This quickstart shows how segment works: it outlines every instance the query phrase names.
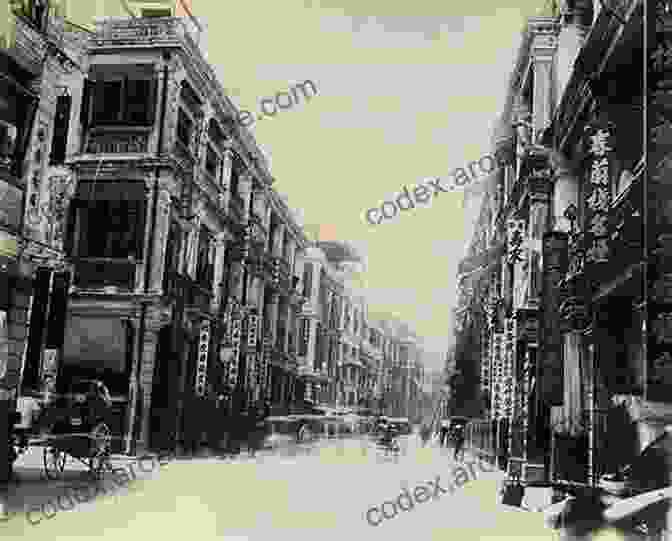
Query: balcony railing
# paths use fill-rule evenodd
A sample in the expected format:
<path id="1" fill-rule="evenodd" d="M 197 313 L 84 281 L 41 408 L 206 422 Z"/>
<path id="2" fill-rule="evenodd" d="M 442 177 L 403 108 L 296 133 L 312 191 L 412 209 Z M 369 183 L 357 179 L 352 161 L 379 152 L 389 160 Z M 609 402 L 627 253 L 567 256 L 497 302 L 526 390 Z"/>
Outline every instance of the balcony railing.
<path id="1" fill-rule="evenodd" d="M 288 335 L 288 338 L 287 351 L 289 355 L 295 355 L 296 353 L 296 341 L 295 343 L 296 338 L 295 334 L 290 332 Z"/>
<path id="2" fill-rule="evenodd" d="M 286 327 L 278 324 L 277 328 L 276 343 L 276 348 L 284 352 L 285 351 L 286 331 Z"/>
<path id="3" fill-rule="evenodd" d="M 245 217 L 245 205 L 244 201 L 240 196 L 236 194 L 232 194 L 230 198 L 229 205 L 229 211 L 232 215 L 233 219 L 237 222 L 242 222 Z"/>
<path id="4" fill-rule="evenodd" d="M 176 138 L 173 150 L 178 160 L 193 164 L 194 158 L 189 147 L 185 143 Z"/>
<path id="5" fill-rule="evenodd" d="M 141 132 L 133 131 L 123 128 L 117 129 L 107 129 L 103 131 L 95 131 L 89 134 L 86 147 L 84 152 L 93 154 L 104 153 L 114 154 L 135 153 L 146 153 L 148 149 L 149 134 L 146 130 Z"/>
<path id="6" fill-rule="evenodd" d="M 192 282 L 186 289 L 185 305 L 201 312 L 209 312 L 211 307 L 212 291 L 204 288 L 198 284 Z"/>
<path id="7" fill-rule="evenodd" d="M 102 289 L 108 287 L 114 287 L 123 290 L 130 291 L 134 289 L 137 263 L 126 259 L 100 258 L 80 258 L 75 260 L 75 268 L 73 284 L 77 287 L 83 289 Z"/>

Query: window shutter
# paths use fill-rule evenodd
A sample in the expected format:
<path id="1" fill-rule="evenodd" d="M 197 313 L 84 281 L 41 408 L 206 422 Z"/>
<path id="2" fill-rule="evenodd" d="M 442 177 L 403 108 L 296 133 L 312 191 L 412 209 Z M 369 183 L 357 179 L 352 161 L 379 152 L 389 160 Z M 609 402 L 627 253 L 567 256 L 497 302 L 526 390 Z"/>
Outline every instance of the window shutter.
<path id="1" fill-rule="evenodd" d="M 89 125 L 89 120 L 91 108 L 91 100 L 93 93 L 94 84 L 90 79 L 85 79 L 84 83 L 81 106 L 80 115 L 80 124 L 86 129 Z"/>
<path id="2" fill-rule="evenodd" d="M 135 231 L 136 247 L 136 260 L 142 260 L 144 248 L 145 226 L 146 218 L 145 205 L 145 201 L 140 199 L 135 199 L 129 202 L 135 205 L 136 211 L 136 227 Z"/>
<path id="3" fill-rule="evenodd" d="M 65 253 L 69 256 L 73 256 L 74 247 L 73 245 L 75 233 L 76 216 L 79 200 L 74 198 L 70 203 L 67 215 L 67 220 L 66 233 L 64 241 L 64 245 Z"/>
<path id="4" fill-rule="evenodd" d="M 158 83 L 157 79 L 155 78 L 148 81 L 148 97 L 147 110 L 148 114 L 147 121 L 150 126 L 155 122 L 156 116 L 157 101 L 158 92 L 157 94 Z"/>

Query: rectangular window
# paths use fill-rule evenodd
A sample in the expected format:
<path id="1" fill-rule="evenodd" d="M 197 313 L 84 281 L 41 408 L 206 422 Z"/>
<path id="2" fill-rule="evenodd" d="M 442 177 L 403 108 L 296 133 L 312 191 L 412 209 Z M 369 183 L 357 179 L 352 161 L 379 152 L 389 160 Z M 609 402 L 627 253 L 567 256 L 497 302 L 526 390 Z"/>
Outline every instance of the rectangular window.
<path id="1" fill-rule="evenodd" d="M 72 97 L 68 95 L 63 96 L 59 96 L 57 100 L 50 160 L 51 164 L 60 164 L 64 163 L 66 156 Z"/>
<path id="2" fill-rule="evenodd" d="M 177 133 L 177 137 L 180 142 L 187 147 L 190 147 L 191 134 L 193 129 L 193 122 L 185 112 L 181 108 L 178 113 Z"/>
<path id="3" fill-rule="evenodd" d="M 212 236 L 206 227 L 202 226 L 199 237 L 198 242 L 197 267 L 196 272 L 196 280 L 203 288 L 210 290 L 212 286 L 214 263 L 214 244 L 212 241 Z"/>
<path id="4" fill-rule="evenodd" d="M 206 155 L 206 159 L 205 168 L 208 173 L 213 176 L 214 179 L 217 179 L 220 159 L 214 150 L 211 145 L 208 145 Z"/>
<path id="5" fill-rule="evenodd" d="M 71 224 L 68 236 L 68 252 L 75 257 L 134 259 L 138 260 L 142 258 L 142 244 L 144 237 L 144 216 L 145 212 L 144 183 L 124 182 L 97 182 L 95 193 L 92 193 L 92 183 L 85 182 L 79 184 L 77 193 L 71 206 Z"/>
<path id="6" fill-rule="evenodd" d="M 100 75 L 99 79 L 94 82 L 92 92 L 85 92 L 85 100 L 93 99 L 91 125 L 120 125 L 151 126 L 154 121 L 156 94 L 156 80 L 152 78 L 133 78 L 121 76 Z M 84 101 L 82 114 L 88 114 L 88 104 Z M 88 93 L 92 94 L 92 98 L 88 97 Z M 89 119 L 83 119 L 84 124 Z"/>
<path id="7" fill-rule="evenodd" d="M 307 263 L 304 265 L 303 282 L 303 296 L 307 298 L 311 298 L 312 296 L 313 263 Z"/>

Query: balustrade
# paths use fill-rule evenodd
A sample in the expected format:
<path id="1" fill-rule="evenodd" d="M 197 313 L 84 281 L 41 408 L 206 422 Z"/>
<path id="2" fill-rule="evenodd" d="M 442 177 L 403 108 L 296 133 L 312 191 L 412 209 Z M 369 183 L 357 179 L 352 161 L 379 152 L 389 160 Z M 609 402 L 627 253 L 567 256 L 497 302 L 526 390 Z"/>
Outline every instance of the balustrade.
<path id="1" fill-rule="evenodd" d="M 100 132 L 89 133 L 85 152 L 94 154 L 103 153 L 115 154 L 128 153 L 144 153 L 148 151 L 148 147 L 149 133 L 138 133 L 122 129 L 118 131 L 108 130 Z"/>
<path id="2" fill-rule="evenodd" d="M 129 291 L 134 289 L 137 263 L 126 259 L 96 258 L 80 258 L 75 261 L 75 270 L 73 283 L 77 287 L 83 289 L 101 289 L 107 287 L 114 287 Z"/>

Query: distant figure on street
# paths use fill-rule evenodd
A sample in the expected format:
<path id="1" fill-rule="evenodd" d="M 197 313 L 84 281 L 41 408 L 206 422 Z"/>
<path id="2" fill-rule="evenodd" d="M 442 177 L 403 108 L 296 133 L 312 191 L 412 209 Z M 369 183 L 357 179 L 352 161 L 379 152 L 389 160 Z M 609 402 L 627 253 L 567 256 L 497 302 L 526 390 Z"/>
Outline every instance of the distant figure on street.
<path id="1" fill-rule="evenodd" d="M 445 419 L 441 421 L 440 430 L 440 444 L 443 448 L 447 445 L 448 435 L 449 429 L 448 422 L 449 421 Z"/>
<path id="2" fill-rule="evenodd" d="M 430 425 L 428 424 L 423 424 L 420 430 L 420 434 L 422 441 L 423 448 L 427 443 L 431 437 L 432 430 Z"/>
<path id="3" fill-rule="evenodd" d="M 455 431 L 454 442 L 455 440 L 454 460 L 463 460 L 464 456 L 464 452 L 465 436 L 464 429 L 462 426 L 458 426 Z"/>

